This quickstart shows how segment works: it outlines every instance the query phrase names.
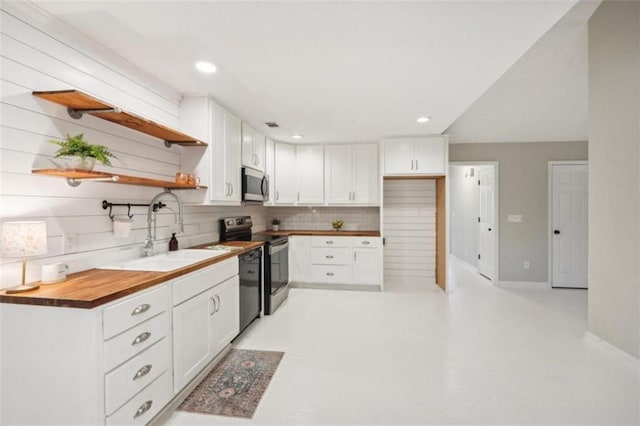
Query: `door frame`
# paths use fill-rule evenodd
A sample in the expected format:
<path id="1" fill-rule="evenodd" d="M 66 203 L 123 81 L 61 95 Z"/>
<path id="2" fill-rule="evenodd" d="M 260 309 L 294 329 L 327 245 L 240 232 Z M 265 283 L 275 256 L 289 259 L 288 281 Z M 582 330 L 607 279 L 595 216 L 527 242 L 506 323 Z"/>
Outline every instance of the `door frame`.
<path id="1" fill-rule="evenodd" d="M 494 248 L 494 277 L 490 280 L 493 285 L 497 285 L 499 282 L 499 257 L 500 252 L 499 247 L 500 216 L 499 207 L 499 161 L 450 161 L 447 166 L 468 166 L 472 167 L 485 166 L 493 166 L 494 170 L 494 217 L 495 221 L 494 225 L 495 229 Z M 450 228 L 452 222 L 450 217 L 451 213 L 451 209 L 448 209 L 448 228 Z"/>
<path id="2" fill-rule="evenodd" d="M 548 226 L 547 236 L 548 242 L 548 287 L 553 289 L 553 240 L 551 237 L 553 230 L 553 225 L 552 221 L 553 217 L 553 167 L 557 165 L 586 165 L 588 170 L 588 160 L 557 160 L 553 161 L 548 161 L 548 185 L 547 192 L 548 214 L 547 218 Z"/>

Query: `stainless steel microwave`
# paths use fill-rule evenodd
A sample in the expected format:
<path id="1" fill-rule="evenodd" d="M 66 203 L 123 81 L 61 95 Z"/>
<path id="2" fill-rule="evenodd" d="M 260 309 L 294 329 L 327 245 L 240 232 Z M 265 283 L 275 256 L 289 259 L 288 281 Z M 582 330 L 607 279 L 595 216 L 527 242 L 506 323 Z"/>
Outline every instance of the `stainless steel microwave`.
<path id="1" fill-rule="evenodd" d="M 268 176 L 257 170 L 245 167 L 242 167 L 242 201 L 245 203 L 262 203 L 269 200 L 269 189 Z"/>

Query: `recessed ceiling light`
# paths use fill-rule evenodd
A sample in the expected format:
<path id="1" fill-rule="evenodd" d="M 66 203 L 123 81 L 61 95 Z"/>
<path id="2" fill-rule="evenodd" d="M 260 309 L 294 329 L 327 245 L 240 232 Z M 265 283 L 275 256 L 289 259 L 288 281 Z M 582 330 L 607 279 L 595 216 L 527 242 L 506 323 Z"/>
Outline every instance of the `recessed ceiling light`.
<path id="1" fill-rule="evenodd" d="M 426 117 L 422 116 L 424 117 L 420 117 L 415 120 L 419 123 L 425 123 L 429 121 L 430 121 L 431 118 L 430 117 Z"/>
<path id="2" fill-rule="evenodd" d="M 205 61 L 197 61 L 195 64 L 196 69 L 201 72 L 204 73 L 209 74 L 214 73 L 217 71 L 217 67 L 213 64 L 209 62 Z"/>
<path id="3" fill-rule="evenodd" d="M 290 137 L 293 139 L 294 139 L 298 140 L 303 138 L 303 135 L 297 134 L 295 134 Z"/>

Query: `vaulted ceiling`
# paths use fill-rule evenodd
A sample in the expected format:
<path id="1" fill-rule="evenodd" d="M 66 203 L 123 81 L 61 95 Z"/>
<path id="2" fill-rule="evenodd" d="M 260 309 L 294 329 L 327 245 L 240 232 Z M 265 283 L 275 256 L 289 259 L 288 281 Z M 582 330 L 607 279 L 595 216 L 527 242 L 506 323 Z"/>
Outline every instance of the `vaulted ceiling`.
<path id="1" fill-rule="evenodd" d="M 258 2 L 217 1 L 35 1 L 39 6 L 184 94 L 208 94 L 276 140 L 289 141 L 292 134 L 304 134 L 303 142 L 336 142 L 371 141 L 391 136 L 441 133 L 449 128 L 454 140 L 573 138 L 583 137 L 579 132 L 558 128 L 556 137 L 550 122 L 542 120 L 525 122 L 519 119 L 547 106 L 550 116 L 573 110 L 576 115 L 564 120 L 573 127 L 581 127 L 585 118 L 585 75 L 580 74 L 571 85 L 553 75 L 580 68 L 586 54 L 584 26 L 571 25 L 572 35 L 552 29 L 563 17 L 576 6 L 577 0 L 502 1 L 337 2 L 268 1 Z M 561 97 L 573 97 L 576 103 L 559 104 L 534 97 L 542 88 Z M 208 60 L 218 65 L 218 73 L 203 76 L 192 67 L 195 60 Z M 263 125 L 267 121 L 278 121 L 280 129 L 268 129 Z M 508 130 L 503 136 L 491 133 L 498 125 Z M 537 59 L 529 61 L 524 55 L 533 47 Z M 415 119 L 421 116 L 431 116 L 429 123 L 419 124 Z M 544 125 L 549 131 L 539 132 Z"/>

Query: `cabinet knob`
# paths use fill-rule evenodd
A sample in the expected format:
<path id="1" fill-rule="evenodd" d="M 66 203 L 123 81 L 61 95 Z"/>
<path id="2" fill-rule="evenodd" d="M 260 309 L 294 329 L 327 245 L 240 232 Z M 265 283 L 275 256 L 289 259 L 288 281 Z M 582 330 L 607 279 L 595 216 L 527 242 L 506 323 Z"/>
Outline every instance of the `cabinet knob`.
<path id="1" fill-rule="evenodd" d="M 142 304 L 138 306 L 131 312 L 131 316 L 133 316 L 138 315 L 147 311 L 150 309 L 150 304 Z"/>
<path id="2" fill-rule="evenodd" d="M 149 332 L 143 332 L 135 338 L 131 344 L 133 346 L 141 343 L 147 340 L 151 335 L 151 333 Z"/>
<path id="3" fill-rule="evenodd" d="M 152 369 L 152 365 L 148 364 L 139 369 L 135 374 L 133 378 L 133 380 L 136 380 L 148 374 Z"/>
<path id="4" fill-rule="evenodd" d="M 152 406 L 153 402 L 152 400 L 148 400 L 140 406 L 133 417 L 134 419 L 142 415 L 148 411 Z"/>

